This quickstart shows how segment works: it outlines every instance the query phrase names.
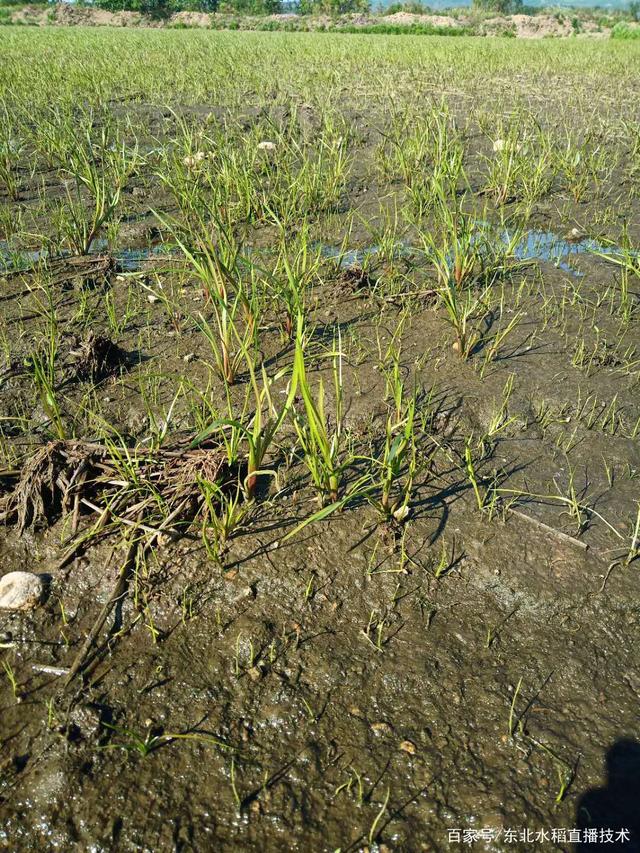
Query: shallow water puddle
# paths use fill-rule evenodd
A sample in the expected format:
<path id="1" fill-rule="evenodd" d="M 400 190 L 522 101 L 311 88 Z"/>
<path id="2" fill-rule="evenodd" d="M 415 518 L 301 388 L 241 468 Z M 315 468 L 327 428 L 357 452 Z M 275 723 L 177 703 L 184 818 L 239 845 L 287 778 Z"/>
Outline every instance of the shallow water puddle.
<path id="1" fill-rule="evenodd" d="M 537 261 L 553 263 L 556 267 L 580 278 L 584 274 L 572 266 L 569 260 L 572 256 L 588 254 L 615 255 L 640 257 L 640 252 L 624 249 L 615 245 L 605 245 L 591 238 L 569 240 L 551 231 L 528 230 L 513 248 L 513 257 L 520 261 Z M 177 254 L 176 247 L 167 243 L 154 246 L 141 248 L 125 248 L 113 253 L 116 270 L 122 272 L 135 272 L 143 268 L 147 261 L 164 257 L 171 257 Z M 362 248 L 347 249 L 316 242 L 311 247 L 318 250 L 323 258 L 334 261 L 343 269 L 360 266 L 382 253 L 383 249 L 380 245 L 375 244 Z M 8 241 L 0 240 L 0 272 L 16 272 L 27 268 L 44 258 L 53 257 L 48 249 L 32 250 L 14 250 Z M 409 257 L 416 254 L 423 254 L 424 250 L 400 240 L 393 249 L 396 257 Z M 89 255 L 98 254 L 107 251 L 109 245 L 105 239 L 94 240 Z M 514 239 L 506 229 L 493 235 L 508 247 Z M 478 223 L 484 227 L 477 240 L 486 240 L 486 223 Z M 68 256 L 70 252 L 62 252 L 62 257 Z"/>
<path id="2" fill-rule="evenodd" d="M 570 241 L 550 231 L 538 231 L 532 230 L 527 232 L 520 242 L 515 246 L 514 255 L 518 260 L 531 260 L 551 262 L 558 268 L 577 276 L 583 276 L 581 272 L 577 270 L 565 259 L 573 255 L 596 253 L 607 255 L 623 254 L 624 250 L 617 246 L 606 246 L 590 238 L 578 239 Z M 505 231 L 502 239 L 508 246 L 509 238 L 509 233 Z"/>
<path id="3" fill-rule="evenodd" d="M 7 241 L 0 241 L 0 272 L 17 272 L 28 269 L 40 260 L 69 257 L 72 253 L 64 251 L 59 255 L 52 255 L 48 249 L 30 250 L 14 250 Z M 112 255 L 117 272 L 135 272 L 143 268 L 147 261 L 175 255 L 175 248 L 164 244 L 141 248 L 127 248 L 119 250 Z M 107 251 L 108 245 L 106 240 L 95 240 L 91 247 L 88 255 L 97 255 Z"/>
<path id="4" fill-rule="evenodd" d="M 605 245 L 591 238 L 585 238 L 573 240 L 567 239 L 551 231 L 528 230 L 513 248 L 513 257 L 520 261 L 535 261 L 552 263 L 557 267 L 577 277 L 584 275 L 569 262 L 570 256 L 589 254 L 640 256 L 639 252 L 626 250 L 616 245 Z M 322 244 L 316 244 L 324 258 L 336 261 L 339 267 L 346 268 L 362 265 L 382 252 L 382 247 L 375 244 L 359 249 L 344 249 Z M 406 257 L 425 251 L 404 241 L 397 243 L 396 248 L 396 257 Z M 508 230 L 493 234 L 505 246 L 511 245 L 513 239 Z M 485 230 L 476 239 L 486 241 L 486 223 L 478 223 L 485 226 Z"/>

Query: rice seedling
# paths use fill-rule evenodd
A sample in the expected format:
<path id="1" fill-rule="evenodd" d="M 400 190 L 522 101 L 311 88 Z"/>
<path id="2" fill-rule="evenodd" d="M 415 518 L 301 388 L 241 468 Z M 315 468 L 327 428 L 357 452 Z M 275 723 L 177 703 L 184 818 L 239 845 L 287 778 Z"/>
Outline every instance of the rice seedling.
<path id="1" fill-rule="evenodd" d="M 29 359 L 29 365 L 35 387 L 42 405 L 57 438 L 64 440 L 66 435 L 56 384 L 56 366 L 59 344 L 59 336 L 57 311 L 51 286 L 43 281 L 42 288 L 44 300 L 39 302 L 37 309 L 41 315 L 45 327 L 42 338 L 42 343 L 31 355 Z"/>
<path id="2" fill-rule="evenodd" d="M 407 187 L 409 201 L 413 214 L 419 219 L 431 210 L 441 196 L 455 197 L 460 183 L 465 183 L 463 166 L 464 156 L 464 146 L 446 101 L 442 100 L 428 107 L 426 114 L 415 115 L 407 110 L 399 112 L 395 107 L 388 130 L 380 130 L 383 141 L 377 152 L 379 165 L 384 176 L 399 174 Z"/>
<path id="3" fill-rule="evenodd" d="M 379 506 L 384 517 L 400 522 L 405 521 L 409 514 L 409 505 L 412 487 L 418 464 L 415 437 L 416 389 L 407 401 L 399 400 L 400 413 L 397 409 L 388 415 L 386 420 L 384 444 L 380 456 L 369 459 L 373 466 L 372 480 L 379 484 L 380 493 Z M 400 494 L 394 496 L 394 491 L 403 476 L 404 482 L 400 489 Z"/>
<path id="4" fill-rule="evenodd" d="M 19 169 L 23 162 L 24 142 L 18 134 L 18 131 L 5 103 L 1 105 L 0 112 L 0 185 L 3 185 L 8 197 L 11 201 L 18 201 L 20 190 L 20 184 Z"/>
<path id="5" fill-rule="evenodd" d="M 640 501 L 638 505 L 635 522 L 632 529 L 630 545 L 628 552 L 624 560 L 624 565 L 628 566 L 640 556 Z"/>
<path id="6" fill-rule="evenodd" d="M 155 733 L 150 725 L 144 733 L 139 733 L 134 730 L 105 722 L 101 724 L 110 731 L 119 736 L 120 740 L 115 743 L 109 743 L 101 746 L 100 749 L 120 749 L 138 754 L 141 758 L 145 758 L 162 747 L 175 742 L 190 741 L 216 746 L 224 750 L 234 750 L 221 739 L 208 734 L 193 732 L 180 733 L 176 732 L 167 732 Z"/>
<path id="7" fill-rule="evenodd" d="M 275 376 L 273 380 L 269 379 L 263 365 L 261 372 L 261 384 L 258 383 L 255 369 L 247 352 L 244 351 L 250 379 L 250 388 L 247 393 L 239 418 L 230 417 L 217 419 L 198 434 L 191 444 L 194 449 L 218 432 L 231 431 L 231 438 L 225 440 L 226 447 L 235 449 L 229 456 L 230 461 L 236 458 L 236 449 L 243 440 L 248 446 L 247 463 L 247 473 L 244 483 L 244 490 L 248 501 L 254 498 L 259 475 L 273 472 L 262 470 L 264 461 L 284 420 L 291 408 L 300 375 L 294 374 L 286 399 L 278 409 L 274 403 L 271 391 L 272 384 L 284 376 L 284 370 Z M 248 417 L 247 412 L 251 393 L 253 397 L 253 414 Z"/>
<path id="8" fill-rule="evenodd" d="M 225 483 L 213 482 L 203 477 L 198 477 L 197 484 L 203 500 L 203 509 L 201 521 L 201 537 L 206 551 L 210 558 L 219 563 L 223 553 L 232 534 L 241 524 L 249 509 L 248 505 L 244 501 L 244 491 L 239 482 L 234 483 Z"/>
<path id="9" fill-rule="evenodd" d="M 592 249 L 592 253 L 609 263 L 616 265 L 619 270 L 619 278 L 618 282 L 619 288 L 620 309 L 624 321 L 628 323 L 631 318 L 635 305 L 633 296 L 629 285 L 634 279 L 640 281 L 640 250 L 634 248 L 631 243 L 627 223 L 625 223 L 622 232 L 622 237 L 620 243 L 613 251 Z"/>
<path id="10" fill-rule="evenodd" d="M 479 373 L 480 378 L 483 378 L 488 365 L 496 360 L 502 346 L 506 340 L 518 327 L 524 316 L 524 311 L 517 311 L 504 327 L 499 328 L 487 343 L 484 349 L 484 354 Z"/>
<path id="11" fill-rule="evenodd" d="M 222 378 L 229 384 L 234 384 L 239 366 L 250 343 L 254 340 L 257 328 L 256 305 L 245 289 L 241 271 L 241 245 L 228 219 L 215 218 L 210 224 L 198 214 L 197 223 L 185 226 L 156 214 L 161 222 L 170 229 L 176 242 L 190 266 L 190 270 L 200 283 L 206 301 L 213 313 L 213 318 L 207 318 L 203 313 L 199 314 L 197 324 L 210 345 L 215 364 Z"/>
<path id="12" fill-rule="evenodd" d="M 346 782 L 339 785 L 335 790 L 333 794 L 334 798 L 344 791 L 349 794 L 354 791 L 353 795 L 358 806 L 364 805 L 364 791 L 363 776 L 351 765 L 347 768 L 349 776 Z"/>
<path id="13" fill-rule="evenodd" d="M 378 835 L 378 826 L 388 806 L 390 795 L 390 787 L 388 787 L 384 800 L 370 827 L 368 838 L 369 845 L 374 844 Z"/>
<path id="14" fill-rule="evenodd" d="M 517 113 L 508 118 L 506 123 L 501 121 L 493 131 L 492 146 L 492 153 L 485 158 L 487 165 L 487 176 L 485 190 L 494 200 L 496 204 L 501 206 L 516 200 L 526 222 L 531 214 L 533 207 L 551 188 L 554 176 L 552 161 L 552 153 L 546 136 L 533 115 Z"/>
<path id="15" fill-rule="evenodd" d="M 385 177 L 398 173 L 409 188 L 425 166 L 429 150 L 429 137 L 426 123 L 414 127 L 409 131 L 414 117 L 407 112 L 401 113 L 395 109 L 395 105 L 392 100 L 390 104 L 392 112 L 391 119 L 386 130 L 382 131 L 383 142 L 378 148 L 376 153 L 379 167 Z"/>
<path id="16" fill-rule="evenodd" d="M 316 144 L 311 148 L 291 135 L 279 135 L 267 157 L 261 157 L 263 167 L 269 178 L 268 183 L 253 183 L 249 190 L 255 199 L 252 205 L 260 219 L 276 220 L 288 229 L 298 220 L 314 210 L 330 210 L 337 205 L 345 185 L 350 163 L 348 151 L 348 136 L 345 131 L 333 126 L 326 118 L 324 130 L 318 135 Z"/>
<path id="17" fill-rule="evenodd" d="M 79 135 L 72 130 L 73 135 L 60 166 L 63 173 L 71 177 L 72 187 L 66 184 L 66 203 L 60 212 L 62 229 L 66 241 L 74 253 L 87 256 L 94 242 L 104 228 L 112 223 L 120 202 L 122 192 L 129 178 L 139 162 L 137 145 L 130 149 L 119 137 L 112 138 L 109 125 L 102 125 L 98 140 L 93 138 L 88 127 Z M 89 115 L 87 121 L 90 125 L 93 121 Z M 89 196 L 88 207 L 84 194 Z"/>
<path id="18" fill-rule="evenodd" d="M 598 187 L 607 171 L 615 168 L 615 159 L 600 145 L 596 144 L 592 138 L 588 137 L 579 145 L 567 130 L 565 145 L 556 149 L 555 154 L 557 169 L 563 176 L 566 186 L 575 202 L 582 201 L 588 189 L 594 185 Z"/>
<path id="19" fill-rule="evenodd" d="M 7 659 L 3 659 L 2 664 L 5 674 L 10 686 L 13 698 L 17 700 L 19 696 L 18 684 L 15 672 Z"/>
<path id="20" fill-rule="evenodd" d="M 446 575 L 452 568 L 455 564 L 455 540 L 452 542 L 450 555 L 448 552 L 447 544 L 443 536 L 441 541 L 440 556 L 436 565 L 434 564 L 433 574 L 436 580 L 438 580 Z"/>
<path id="21" fill-rule="evenodd" d="M 302 316 L 298 315 L 292 386 L 301 395 L 305 413 L 294 412 L 294 424 L 305 462 L 322 504 L 328 499 L 333 503 L 338 501 L 342 477 L 347 461 L 342 455 L 343 427 L 343 413 L 342 409 L 343 391 L 341 338 L 339 333 L 330 356 L 333 362 L 332 369 L 335 413 L 331 421 L 325 408 L 325 386 L 321 377 L 315 394 L 308 380 L 305 356 L 304 326 Z"/>
<path id="22" fill-rule="evenodd" d="M 476 328 L 470 328 L 471 324 L 478 321 L 485 312 L 487 291 L 485 291 L 479 295 L 470 290 L 461 291 L 451 278 L 439 291 L 439 299 L 445 310 L 445 318 L 454 331 L 455 337 L 453 348 L 464 361 L 468 359 L 481 339 L 481 332 Z"/>
<path id="23" fill-rule="evenodd" d="M 439 235 L 435 235 L 431 232 L 421 232 L 421 238 L 425 255 L 434 266 L 440 287 L 444 290 L 453 285 L 458 289 L 466 288 L 470 283 L 480 264 L 480 252 L 476 237 L 478 228 L 473 218 L 462 211 L 462 203 L 458 200 L 454 200 L 452 210 L 446 196 L 439 198 L 437 203 L 441 231 Z"/>
<path id="24" fill-rule="evenodd" d="M 465 438 L 464 455 L 464 463 L 466 474 L 475 496 L 478 509 L 482 512 L 485 507 L 487 494 L 482 495 L 480 488 L 480 481 L 477 472 L 476 465 L 474 459 L 472 437 L 470 436 Z"/>
<path id="25" fill-rule="evenodd" d="M 278 254 L 273 272 L 269 277 L 269 281 L 278 301 L 284 308 L 283 328 L 286 336 L 290 338 L 294 335 L 296 318 L 305 313 L 306 292 L 318 274 L 321 258 L 319 248 L 311 248 L 308 223 L 303 223 L 294 241 L 290 241 L 283 222 L 273 215 L 279 230 Z"/>
<path id="26" fill-rule="evenodd" d="M 401 338 L 406 325 L 408 315 L 403 312 L 398 319 L 387 345 L 383 347 L 379 329 L 376 329 L 376 339 L 378 358 L 378 368 L 385 379 L 385 386 L 384 399 L 392 402 L 396 421 L 401 421 L 405 388 L 402 365 L 402 349 Z"/>

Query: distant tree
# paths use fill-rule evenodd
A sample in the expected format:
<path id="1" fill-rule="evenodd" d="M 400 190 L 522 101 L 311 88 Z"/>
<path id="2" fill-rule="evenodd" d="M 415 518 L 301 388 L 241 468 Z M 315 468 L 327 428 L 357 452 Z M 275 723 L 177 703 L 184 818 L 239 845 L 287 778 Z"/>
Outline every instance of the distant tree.
<path id="1" fill-rule="evenodd" d="M 221 12 L 236 12 L 241 15 L 275 15 L 282 11 L 282 3 L 278 0 L 221 0 L 218 7 Z"/>
<path id="2" fill-rule="evenodd" d="M 156 18 L 166 18 L 175 12 L 185 10 L 211 13 L 217 11 L 218 5 L 218 0 L 94 0 L 93 5 L 112 12 L 123 11 L 133 11 Z"/>
<path id="3" fill-rule="evenodd" d="M 218 0 L 179 0 L 176 5 L 176 11 L 191 11 L 209 13 L 213 13 L 217 11 L 219 6 Z"/>
<path id="4" fill-rule="evenodd" d="M 122 11 L 132 11 L 158 18 L 167 17 L 177 10 L 172 0 L 95 0 L 95 5 L 100 8 L 113 12 Z"/>
<path id="5" fill-rule="evenodd" d="M 494 12 L 500 14 L 511 14 L 521 12 L 523 8 L 523 0 L 472 0 L 473 7 L 480 10 Z"/>
<path id="6" fill-rule="evenodd" d="M 628 8 L 630 17 L 633 21 L 640 22 L 640 2 L 637 0 L 633 0 L 629 4 Z"/>
<path id="7" fill-rule="evenodd" d="M 219 6 L 220 11 L 235 12 L 241 14 L 257 15 L 268 14 L 276 14 L 282 11 L 282 5 L 280 0 L 223 0 Z"/>
<path id="8" fill-rule="evenodd" d="M 337 15 L 355 12 L 367 12 L 370 8 L 369 0 L 298 0 L 297 9 L 301 14 L 322 14 Z"/>
<path id="9" fill-rule="evenodd" d="M 406 2 L 395 2 L 387 6 L 378 8 L 379 10 L 384 16 L 395 14 L 399 12 L 405 12 L 415 14 L 431 14 L 433 10 L 430 6 L 424 4 L 419 0 L 406 0 Z"/>

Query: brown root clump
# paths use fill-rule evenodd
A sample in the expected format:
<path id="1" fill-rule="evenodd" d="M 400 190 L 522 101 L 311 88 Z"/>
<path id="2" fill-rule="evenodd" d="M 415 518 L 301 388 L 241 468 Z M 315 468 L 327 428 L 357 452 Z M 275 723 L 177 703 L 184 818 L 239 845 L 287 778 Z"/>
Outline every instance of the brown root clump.
<path id="1" fill-rule="evenodd" d="M 172 521 L 177 520 L 185 521 L 189 524 L 199 517 L 203 509 L 204 502 L 200 483 L 204 481 L 223 484 L 228 481 L 231 473 L 226 461 L 226 455 L 218 446 L 214 445 L 209 447 L 203 446 L 193 449 L 186 447 L 163 449 L 156 451 L 147 463 L 143 471 L 143 477 L 156 492 L 161 495 L 168 509 L 168 516 Z"/>
<path id="2" fill-rule="evenodd" d="M 0 520 L 6 522 L 17 521 L 20 535 L 27 527 L 51 523 L 60 511 L 69 508 L 71 494 L 75 485 L 86 481 L 91 459 L 76 442 L 51 441 L 41 448 L 28 458 L 19 474 L 18 480 L 12 491 L 0 499 Z"/>
<path id="3" fill-rule="evenodd" d="M 343 269 L 340 276 L 340 284 L 346 289 L 355 294 L 362 291 L 372 290 L 373 283 L 368 273 L 360 267 L 354 265 Z"/>
<path id="4" fill-rule="evenodd" d="M 77 376 L 82 379 L 90 379 L 94 381 L 104 379 L 116 373 L 121 366 L 126 363 L 127 357 L 125 352 L 106 336 L 97 334 L 91 330 L 85 339 L 78 344 L 70 353 L 75 360 Z"/>
<path id="5" fill-rule="evenodd" d="M 200 514 L 204 503 L 200 485 L 201 481 L 224 484 L 232 473 L 219 446 L 214 444 L 191 449 L 186 441 L 162 448 L 110 448 L 100 444 L 77 440 L 49 442 L 26 461 L 21 470 L 11 473 L 7 479 L 13 479 L 13 488 L 0 499 L 0 522 L 17 523 L 20 534 L 29 526 L 49 525 L 59 516 L 72 512 L 72 534 L 77 530 L 80 510 L 98 513 L 103 527 L 109 518 L 130 524 L 135 520 L 154 525 L 154 529 L 175 530 L 173 524 L 178 521 L 190 523 Z M 165 508 L 159 515 L 158 506 Z"/>

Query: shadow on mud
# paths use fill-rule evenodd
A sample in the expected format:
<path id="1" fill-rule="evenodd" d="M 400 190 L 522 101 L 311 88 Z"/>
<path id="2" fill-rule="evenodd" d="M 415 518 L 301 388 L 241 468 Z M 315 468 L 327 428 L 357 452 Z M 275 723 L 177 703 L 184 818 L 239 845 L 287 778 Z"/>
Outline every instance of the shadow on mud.
<path id="1" fill-rule="evenodd" d="M 604 787 L 590 789 L 580 798 L 576 813 L 576 827 L 581 830 L 582 841 L 575 846 L 576 853 L 594 849 L 594 842 L 589 842 L 589 830 L 597 832 L 597 846 L 612 851 L 623 851 L 627 853 L 640 853 L 640 742 L 630 739 L 620 739 L 606 753 L 606 783 Z"/>

